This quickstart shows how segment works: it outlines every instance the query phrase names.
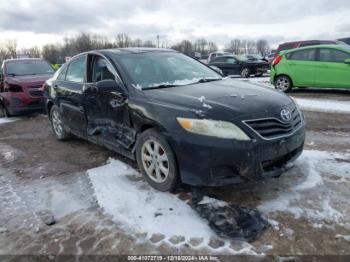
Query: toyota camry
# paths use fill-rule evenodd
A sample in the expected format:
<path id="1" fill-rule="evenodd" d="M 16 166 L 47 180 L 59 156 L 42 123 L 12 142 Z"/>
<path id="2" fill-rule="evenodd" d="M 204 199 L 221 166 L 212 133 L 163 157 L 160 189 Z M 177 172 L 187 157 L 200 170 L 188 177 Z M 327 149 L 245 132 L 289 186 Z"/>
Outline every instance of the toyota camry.
<path id="1" fill-rule="evenodd" d="M 303 149 L 305 134 L 303 114 L 293 100 L 280 91 L 261 87 L 228 78 L 224 78 L 212 69 L 194 59 L 172 50 L 162 49 L 129 48 L 93 51 L 80 54 L 74 57 L 66 64 L 46 83 L 47 109 L 55 136 L 60 140 L 67 140 L 73 135 L 104 146 L 137 162 L 140 169 L 151 186 L 162 191 L 173 190 L 180 182 L 195 186 L 217 186 L 259 179 L 269 175 L 280 175 L 285 165 L 299 156 Z"/>

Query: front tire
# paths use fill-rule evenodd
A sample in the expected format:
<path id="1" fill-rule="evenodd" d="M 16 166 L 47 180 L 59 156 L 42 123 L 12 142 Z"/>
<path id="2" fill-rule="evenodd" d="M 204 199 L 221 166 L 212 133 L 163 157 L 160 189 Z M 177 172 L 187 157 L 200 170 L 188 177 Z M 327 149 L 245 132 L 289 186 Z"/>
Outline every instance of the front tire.
<path id="1" fill-rule="evenodd" d="M 178 180 L 178 174 L 177 165 L 174 154 L 171 148 L 167 142 L 160 133 L 153 129 L 148 129 L 140 135 L 137 141 L 136 146 L 136 155 L 137 161 L 139 168 L 149 184 L 154 188 L 160 191 L 172 191 L 176 187 Z"/>
<path id="2" fill-rule="evenodd" d="M 71 138 L 71 134 L 66 130 L 62 121 L 61 116 L 59 109 L 56 105 L 53 105 L 50 111 L 50 118 L 53 131 L 57 139 L 62 141 L 67 140 L 70 138 Z"/>
<path id="3" fill-rule="evenodd" d="M 249 78 L 251 73 L 250 69 L 248 67 L 244 67 L 241 72 L 241 74 L 240 74 L 242 78 Z"/>
<path id="4" fill-rule="evenodd" d="M 292 81 L 288 76 L 284 75 L 280 75 L 276 77 L 275 82 L 275 88 L 284 92 L 287 93 L 291 91 L 293 87 Z"/>

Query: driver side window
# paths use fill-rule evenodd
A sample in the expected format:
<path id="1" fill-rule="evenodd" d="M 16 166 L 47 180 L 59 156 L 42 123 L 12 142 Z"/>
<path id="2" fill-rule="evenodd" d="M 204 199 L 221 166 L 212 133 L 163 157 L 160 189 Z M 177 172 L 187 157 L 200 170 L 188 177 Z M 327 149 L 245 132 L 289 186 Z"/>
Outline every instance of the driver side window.
<path id="1" fill-rule="evenodd" d="M 92 81 L 95 83 L 104 80 L 115 80 L 115 77 L 113 73 L 109 70 L 107 61 L 103 58 L 98 56 L 96 56 L 93 61 L 92 72 Z"/>

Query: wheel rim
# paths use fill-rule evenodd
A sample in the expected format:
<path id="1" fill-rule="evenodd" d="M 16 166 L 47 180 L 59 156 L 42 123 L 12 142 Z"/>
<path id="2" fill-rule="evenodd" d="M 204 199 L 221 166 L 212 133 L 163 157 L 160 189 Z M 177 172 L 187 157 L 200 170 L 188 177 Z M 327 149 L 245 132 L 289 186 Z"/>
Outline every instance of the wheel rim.
<path id="1" fill-rule="evenodd" d="M 289 89 L 290 85 L 290 83 L 287 77 L 279 77 L 276 82 L 276 88 L 280 90 L 285 91 Z"/>
<path id="2" fill-rule="evenodd" d="M 55 109 L 52 113 L 52 122 L 55 133 L 59 136 L 63 135 L 62 134 L 63 129 L 62 126 L 62 122 L 58 111 L 56 110 Z"/>
<path id="3" fill-rule="evenodd" d="M 241 74 L 243 78 L 244 77 L 247 77 L 249 75 L 249 71 L 246 67 L 245 69 L 243 69 Z"/>
<path id="4" fill-rule="evenodd" d="M 168 179 L 169 173 L 169 161 L 166 152 L 161 144 L 154 140 L 149 139 L 145 142 L 142 147 L 141 158 L 144 169 L 146 173 L 150 179 L 157 183 L 162 183 Z"/>

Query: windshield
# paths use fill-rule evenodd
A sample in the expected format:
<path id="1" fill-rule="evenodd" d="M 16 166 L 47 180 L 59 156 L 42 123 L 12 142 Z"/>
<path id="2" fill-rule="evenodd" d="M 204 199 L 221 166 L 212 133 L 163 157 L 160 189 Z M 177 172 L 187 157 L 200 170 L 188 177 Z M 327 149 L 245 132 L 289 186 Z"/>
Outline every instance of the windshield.
<path id="1" fill-rule="evenodd" d="M 53 68 L 45 61 L 41 60 L 19 60 L 17 61 L 10 61 L 6 63 L 6 74 L 9 75 L 19 76 L 28 75 L 36 75 L 53 74 L 54 72 Z"/>
<path id="2" fill-rule="evenodd" d="M 118 56 L 117 60 L 122 66 L 134 83 L 134 87 L 140 89 L 186 85 L 213 80 L 222 80 L 221 76 L 211 69 L 199 62 L 182 54 L 166 52 L 149 52 L 147 53 L 143 53 L 122 55 Z"/>

